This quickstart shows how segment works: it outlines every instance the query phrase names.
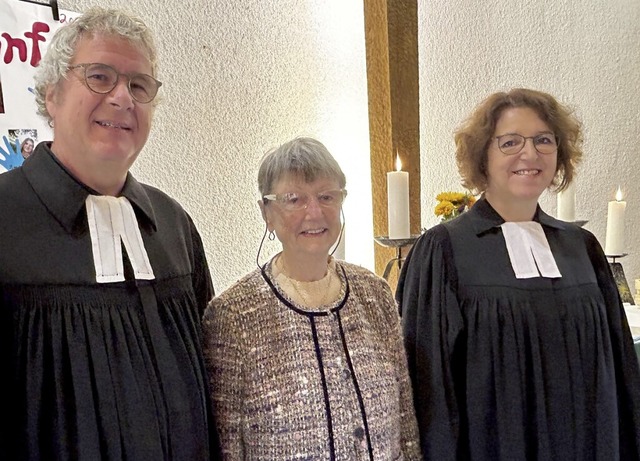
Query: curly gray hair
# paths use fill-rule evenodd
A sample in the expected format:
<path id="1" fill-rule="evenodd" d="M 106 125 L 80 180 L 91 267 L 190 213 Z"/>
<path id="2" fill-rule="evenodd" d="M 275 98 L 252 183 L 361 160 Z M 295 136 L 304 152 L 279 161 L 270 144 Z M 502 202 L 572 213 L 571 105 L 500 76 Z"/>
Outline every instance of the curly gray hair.
<path id="1" fill-rule="evenodd" d="M 35 75 L 35 91 L 38 113 L 51 123 L 52 119 L 45 105 L 47 88 L 58 85 L 61 79 L 65 78 L 79 42 L 83 37 L 93 37 L 97 35 L 113 36 L 125 39 L 135 46 L 147 53 L 153 72 L 153 76 L 157 76 L 157 53 L 152 32 L 142 20 L 121 10 L 92 7 L 72 22 L 60 28 L 54 35 L 45 55 L 40 62 Z"/>

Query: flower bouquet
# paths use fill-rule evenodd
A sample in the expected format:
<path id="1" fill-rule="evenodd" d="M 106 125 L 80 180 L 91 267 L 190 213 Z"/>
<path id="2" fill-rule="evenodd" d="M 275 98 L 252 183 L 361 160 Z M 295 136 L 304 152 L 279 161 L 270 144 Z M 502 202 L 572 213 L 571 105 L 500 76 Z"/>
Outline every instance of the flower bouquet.
<path id="1" fill-rule="evenodd" d="M 435 200 L 439 201 L 434 210 L 435 215 L 440 217 L 441 222 L 449 221 L 466 211 L 476 202 L 476 198 L 469 193 L 451 192 L 442 192 L 437 195 Z"/>

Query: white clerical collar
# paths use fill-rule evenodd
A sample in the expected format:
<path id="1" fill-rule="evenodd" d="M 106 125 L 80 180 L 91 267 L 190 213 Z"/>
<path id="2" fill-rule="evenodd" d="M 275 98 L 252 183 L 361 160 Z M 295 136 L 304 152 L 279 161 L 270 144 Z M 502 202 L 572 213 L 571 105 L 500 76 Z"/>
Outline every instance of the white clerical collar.
<path id="1" fill-rule="evenodd" d="M 558 278 L 562 277 L 557 266 L 545 235 L 544 231 L 539 223 L 531 221 L 532 222 L 506 222 L 501 225 L 509 256 L 516 278 L 521 279 L 539 277 L 554 278 Z"/>
<path id="2" fill-rule="evenodd" d="M 92 245 L 92 249 L 97 283 L 104 283 L 120 282 L 125 280 L 123 263 L 121 242 L 123 243 L 131 264 L 136 279 L 149 280 L 155 279 L 142 238 L 134 211 L 127 198 L 89 195 L 85 201 Z"/>

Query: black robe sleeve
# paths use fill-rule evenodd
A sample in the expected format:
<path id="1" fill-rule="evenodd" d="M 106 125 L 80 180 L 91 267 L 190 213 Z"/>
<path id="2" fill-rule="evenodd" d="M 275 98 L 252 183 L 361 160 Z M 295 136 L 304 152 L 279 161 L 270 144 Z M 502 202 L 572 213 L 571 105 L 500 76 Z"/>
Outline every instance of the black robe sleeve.
<path id="1" fill-rule="evenodd" d="M 201 319 L 208 304 L 213 298 L 215 294 L 202 240 L 190 216 L 189 217 L 193 249 L 194 269 L 192 275 L 192 280 L 200 317 Z"/>
<path id="2" fill-rule="evenodd" d="M 416 243 L 410 252 L 401 273 L 396 294 L 401 311 L 404 337 L 409 367 L 414 393 L 414 400 L 424 458 L 442 461 L 467 458 L 466 435 L 461 433 L 467 425 L 461 420 L 460 403 L 464 401 L 464 324 L 456 293 L 457 278 L 453 262 L 453 252 L 447 231 L 444 226 L 436 226 L 425 233 Z"/>
<path id="3" fill-rule="evenodd" d="M 615 364 L 619 414 L 620 460 L 640 460 L 640 432 L 635 428 L 640 428 L 640 387 L 633 387 L 630 383 L 640 383 L 640 368 L 634 348 L 633 341 L 622 302 L 608 262 L 601 247 L 593 235 L 585 232 L 586 245 L 607 309 L 606 313 L 610 330 L 610 334 Z"/>

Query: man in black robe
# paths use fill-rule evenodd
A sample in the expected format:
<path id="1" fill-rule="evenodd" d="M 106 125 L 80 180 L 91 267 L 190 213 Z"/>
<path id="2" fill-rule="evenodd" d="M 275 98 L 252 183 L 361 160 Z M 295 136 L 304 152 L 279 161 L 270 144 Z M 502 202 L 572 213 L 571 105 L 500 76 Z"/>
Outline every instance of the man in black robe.
<path id="1" fill-rule="evenodd" d="M 41 143 L 21 167 L 0 175 L 0 234 L 4 244 L 0 252 L 0 367 L 6 385 L 0 399 L 0 460 L 206 460 L 216 458 L 216 441 L 208 403 L 207 380 L 200 345 L 200 317 L 214 293 L 202 243 L 191 219 L 178 203 L 159 190 L 137 182 L 128 171 L 147 141 L 159 86 L 153 37 L 145 23 L 120 11 L 94 8 L 56 32 L 35 78 L 38 109 L 54 128 L 53 143 Z"/>

